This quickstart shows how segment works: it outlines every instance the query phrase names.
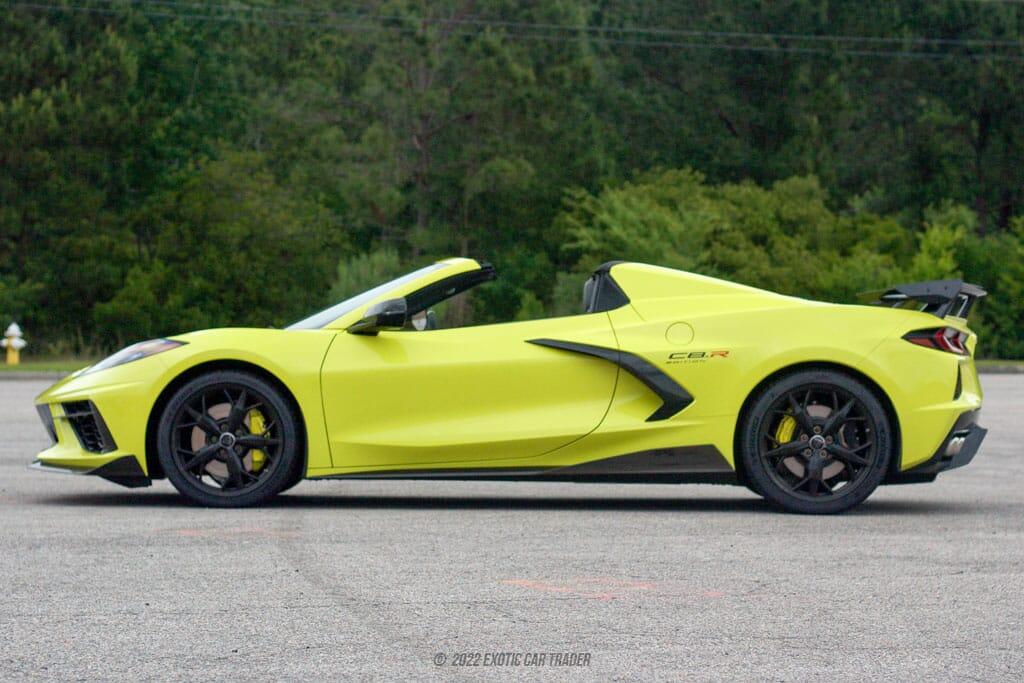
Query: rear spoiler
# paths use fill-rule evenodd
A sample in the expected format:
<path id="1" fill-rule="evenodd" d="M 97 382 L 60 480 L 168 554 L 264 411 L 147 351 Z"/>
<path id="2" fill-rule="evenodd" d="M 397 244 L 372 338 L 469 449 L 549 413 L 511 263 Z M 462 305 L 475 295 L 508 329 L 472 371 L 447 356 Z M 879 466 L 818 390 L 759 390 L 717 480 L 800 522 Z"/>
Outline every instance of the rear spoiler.
<path id="1" fill-rule="evenodd" d="M 966 319 L 975 301 L 988 293 L 980 287 L 954 278 L 945 280 L 926 281 L 900 285 L 888 289 L 861 293 L 857 297 L 864 303 L 894 308 L 907 308 L 933 314 L 941 319 L 950 316 Z"/>

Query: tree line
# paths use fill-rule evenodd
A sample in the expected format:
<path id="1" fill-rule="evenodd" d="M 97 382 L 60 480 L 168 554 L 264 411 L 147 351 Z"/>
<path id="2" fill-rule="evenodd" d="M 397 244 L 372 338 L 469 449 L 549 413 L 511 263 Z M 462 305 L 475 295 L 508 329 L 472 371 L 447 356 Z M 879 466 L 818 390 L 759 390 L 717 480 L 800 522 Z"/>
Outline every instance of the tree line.
<path id="1" fill-rule="evenodd" d="M 499 0 L 284 2 L 42 0 L 31 4 L 0 1 L 0 315 L 15 320 L 49 352 L 99 352 L 128 341 L 215 325 L 282 325 L 360 287 L 441 256 L 487 257 L 503 276 L 474 312 L 478 323 L 575 311 L 582 274 L 605 259 L 625 258 L 684 268 L 803 296 L 853 302 L 857 292 L 915 279 L 962 277 L 991 291 L 973 318 L 984 356 L 1024 358 L 1024 5 L 953 0 L 841 3 L 808 0 L 669 3 Z"/>

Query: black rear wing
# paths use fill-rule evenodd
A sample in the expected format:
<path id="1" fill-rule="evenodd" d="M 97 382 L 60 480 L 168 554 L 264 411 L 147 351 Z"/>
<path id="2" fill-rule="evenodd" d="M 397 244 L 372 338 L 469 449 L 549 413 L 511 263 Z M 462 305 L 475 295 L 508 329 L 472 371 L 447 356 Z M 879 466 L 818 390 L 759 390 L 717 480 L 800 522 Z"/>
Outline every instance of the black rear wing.
<path id="1" fill-rule="evenodd" d="M 951 316 L 966 319 L 975 301 L 988 293 L 980 287 L 955 279 L 927 281 L 899 285 L 889 289 L 861 293 L 858 297 L 862 302 L 886 307 L 913 309 L 932 314 L 940 318 Z"/>

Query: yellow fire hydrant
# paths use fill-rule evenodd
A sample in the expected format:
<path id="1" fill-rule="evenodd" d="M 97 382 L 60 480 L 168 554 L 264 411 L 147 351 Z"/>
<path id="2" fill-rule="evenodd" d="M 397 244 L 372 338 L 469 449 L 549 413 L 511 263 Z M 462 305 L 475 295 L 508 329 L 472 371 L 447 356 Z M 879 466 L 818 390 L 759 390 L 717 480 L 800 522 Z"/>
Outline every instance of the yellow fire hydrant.
<path id="1" fill-rule="evenodd" d="M 23 332 L 17 324 L 12 322 L 6 330 L 4 334 L 4 339 L 0 341 L 0 345 L 7 348 L 6 361 L 8 365 L 17 365 L 20 361 L 20 351 L 28 344 L 23 338 Z"/>

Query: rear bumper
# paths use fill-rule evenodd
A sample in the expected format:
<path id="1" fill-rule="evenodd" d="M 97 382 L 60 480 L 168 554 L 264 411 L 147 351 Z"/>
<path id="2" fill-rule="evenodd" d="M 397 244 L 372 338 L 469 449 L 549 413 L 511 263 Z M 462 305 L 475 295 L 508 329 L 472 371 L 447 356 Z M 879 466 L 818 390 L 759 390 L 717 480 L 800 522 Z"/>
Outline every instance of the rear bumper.
<path id="1" fill-rule="evenodd" d="M 884 483 L 891 484 L 916 483 L 933 481 L 939 473 L 966 465 L 974 458 L 988 431 L 977 424 L 981 410 L 972 410 L 961 414 L 933 456 L 925 462 L 905 471 L 890 474 Z"/>

